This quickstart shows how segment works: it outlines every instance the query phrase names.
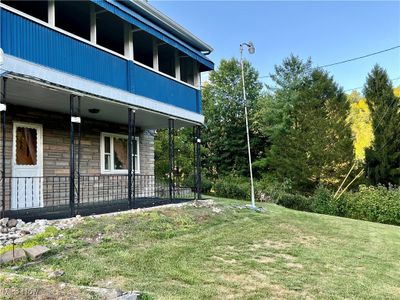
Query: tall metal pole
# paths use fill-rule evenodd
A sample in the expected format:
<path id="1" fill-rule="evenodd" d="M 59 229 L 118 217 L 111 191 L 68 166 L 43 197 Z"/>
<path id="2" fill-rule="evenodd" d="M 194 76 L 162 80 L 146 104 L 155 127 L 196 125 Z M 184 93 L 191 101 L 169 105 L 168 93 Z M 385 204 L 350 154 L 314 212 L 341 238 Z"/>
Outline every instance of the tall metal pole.
<path id="1" fill-rule="evenodd" d="M 251 187 L 251 205 L 254 209 L 256 207 L 255 204 L 254 184 L 253 179 L 252 165 L 251 150 L 250 143 L 249 128 L 248 115 L 247 106 L 247 102 L 245 86 L 244 66 L 243 59 L 243 44 L 241 44 L 240 47 L 240 59 L 242 78 L 243 100 L 244 100 L 245 114 L 246 127 L 247 141 L 248 154 L 249 166 L 250 175 Z"/>
<path id="2" fill-rule="evenodd" d="M 5 212 L 5 174 L 6 170 L 5 159 L 6 136 L 6 88 L 7 78 L 3 76 L 3 85 L 1 99 L 1 121 L 2 127 L 1 125 L 2 139 L 2 170 L 1 174 L 2 178 L 2 211 L 1 216 L 3 219 Z"/>

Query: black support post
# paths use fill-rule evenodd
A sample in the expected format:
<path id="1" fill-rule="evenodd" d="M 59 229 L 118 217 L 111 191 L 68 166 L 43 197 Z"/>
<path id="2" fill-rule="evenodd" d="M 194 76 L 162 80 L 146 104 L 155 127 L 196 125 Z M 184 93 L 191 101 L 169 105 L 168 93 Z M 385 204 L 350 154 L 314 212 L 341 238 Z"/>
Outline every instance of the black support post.
<path id="1" fill-rule="evenodd" d="M 197 158 L 197 141 L 196 130 L 196 126 L 193 126 L 193 188 L 194 200 L 198 199 L 197 198 L 197 164 L 196 166 Z"/>
<path id="2" fill-rule="evenodd" d="M 136 189 L 136 169 L 135 158 L 137 154 L 136 137 L 136 114 L 135 110 L 132 110 L 132 138 L 131 143 L 133 150 L 132 152 L 134 156 L 133 158 L 132 167 L 132 197 L 133 203 L 135 203 Z"/>
<path id="3" fill-rule="evenodd" d="M 77 155 L 77 197 L 78 213 L 79 211 L 80 200 L 81 184 L 81 175 L 80 171 L 81 153 L 81 119 L 80 121 L 81 113 L 81 108 L 80 110 L 81 104 L 81 97 L 79 96 L 78 95 L 77 99 L 76 118 L 77 116 L 79 122 L 76 122 L 77 129 L 78 133 L 78 143 L 77 148 L 78 146 Z"/>
<path id="4" fill-rule="evenodd" d="M 6 174 L 5 155 L 6 139 L 6 102 L 7 82 L 7 78 L 3 76 L 3 83 L 1 99 L 1 121 L 2 143 L 2 168 L 1 172 L 2 180 L 2 209 L 1 216 L 3 219 L 5 212 L 5 190 L 6 184 L 5 180 Z"/>
<path id="5" fill-rule="evenodd" d="M 196 126 L 196 162 L 197 160 L 196 167 L 197 171 L 196 182 L 197 199 L 200 200 L 201 200 L 201 193 L 202 189 L 201 178 L 201 157 L 200 153 L 201 147 L 201 130 L 200 126 Z"/>
<path id="6" fill-rule="evenodd" d="M 129 208 L 132 208 L 132 159 L 132 109 L 128 107 L 128 196 Z"/>
<path id="7" fill-rule="evenodd" d="M 69 191 L 70 205 L 70 214 L 71 218 L 75 214 L 74 209 L 74 204 L 75 196 L 74 192 L 75 180 L 75 171 L 74 154 L 75 146 L 74 148 L 75 141 L 74 124 L 72 120 L 74 111 L 74 100 L 75 96 L 74 95 L 70 95 L 70 119 L 71 117 L 70 124 L 70 187 Z"/>
<path id="8" fill-rule="evenodd" d="M 169 119 L 168 122 L 168 126 L 169 146 L 169 197 L 171 202 L 174 199 L 175 195 L 174 190 L 175 192 L 174 171 L 174 131 L 175 124 L 174 119 Z"/>
<path id="9" fill-rule="evenodd" d="M 75 182 L 76 178 L 78 179 L 77 188 L 78 188 L 77 195 L 77 200 L 79 204 L 80 198 L 80 134 L 80 122 L 81 124 L 80 115 L 80 97 L 74 95 L 70 95 L 70 187 L 69 191 L 70 205 L 70 213 L 71 217 L 76 216 L 75 205 L 75 189 L 76 187 Z M 76 154 L 75 146 L 75 129 L 77 130 L 78 138 L 78 150 Z M 76 155 L 78 160 L 76 163 Z M 77 168 L 75 167 L 77 163 Z"/>

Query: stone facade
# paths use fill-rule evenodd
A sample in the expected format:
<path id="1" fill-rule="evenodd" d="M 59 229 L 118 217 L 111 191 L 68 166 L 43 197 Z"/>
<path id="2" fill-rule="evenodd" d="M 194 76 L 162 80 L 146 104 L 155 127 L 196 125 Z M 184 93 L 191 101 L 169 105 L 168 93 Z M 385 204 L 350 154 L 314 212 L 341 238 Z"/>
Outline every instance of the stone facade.
<path id="1" fill-rule="evenodd" d="M 52 184 L 49 180 L 53 180 L 53 190 L 58 188 L 57 193 L 63 193 L 62 202 L 68 202 L 68 195 L 69 158 L 70 136 L 70 116 L 63 114 L 8 104 L 7 108 L 6 139 L 6 176 L 11 178 L 12 174 L 11 164 L 12 156 L 13 122 L 19 122 L 41 124 L 43 128 L 43 177 L 56 176 L 55 179 L 45 178 L 45 182 L 41 182 L 43 188 Z M 94 193 L 98 193 L 101 188 L 114 195 L 125 195 L 127 187 L 127 180 L 121 176 L 110 176 L 105 186 L 105 179 L 101 178 L 100 143 L 100 135 L 103 132 L 127 135 L 127 126 L 119 124 L 90 119 L 82 118 L 81 125 L 81 155 L 80 172 L 83 177 L 81 185 L 87 184 L 92 190 L 86 190 L 87 195 L 93 202 L 98 196 Z M 139 141 L 140 174 L 138 178 L 142 177 L 149 181 L 154 179 L 154 131 L 144 131 L 137 127 L 136 131 Z M 7 184 L 7 194 L 9 199 L 11 184 Z M 54 194 L 54 190 L 46 191 L 50 194 Z M 6 209 L 8 209 L 10 201 L 6 201 L 7 205 Z M 46 206 L 46 195 L 44 195 L 45 203 Z M 112 185 L 113 190 L 109 190 Z M 1 146 L 0 142 L 0 151 L 2 151 Z"/>

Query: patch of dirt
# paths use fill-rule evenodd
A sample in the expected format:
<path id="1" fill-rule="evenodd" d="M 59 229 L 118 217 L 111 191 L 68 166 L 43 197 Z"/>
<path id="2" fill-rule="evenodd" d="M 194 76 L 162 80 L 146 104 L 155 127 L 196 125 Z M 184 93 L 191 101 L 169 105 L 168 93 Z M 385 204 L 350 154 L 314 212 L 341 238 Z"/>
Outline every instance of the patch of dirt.
<path id="1" fill-rule="evenodd" d="M 261 256 L 263 257 L 256 258 L 256 261 L 264 264 L 269 264 L 275 262 L 275 259 L 271 257 L 265 256 Z"/>
<path id="2" fill-rule="evenodd" d="M 291 261 L 297 259 L 293 256 L 288 254 L 281 253 L 276 254 L 273 256 L 277 257 L 282 258 L 285 260 Z"/>
<path id="3" fill-rule="evenodd" d="M 286 264 L 289 268 L 303 269 L 303 265 L 299 263 L 294 263 L 290 262 Z"/>
<path id="4" fill-rule="evenodd" d="M 260 243 L 254 244 L 250 247 L 250 250 L 257 251 L 261 249 L 274 249 L 279 250 L 287 248 L 292 245 L 289 243 L 276 241 L 266 240 L 265 240 Z"/>
<path id="5" fill-rule="evenodd" d="M 74 287 L 61 283 L 42 281 L 41 280 L 39 285 L 37 280 L 32 280 L 24 278 L 23 282 L 19 282 L 12 276 L 0 280 L 0 295 L 2 299 L 25 300 L 43 300 L 54 299 L 61 300 L 80 299 L 84 300 L 97 298 L 98 299 L 107 299 L 104 297 L 99 297 L 93 292 L 83 290 L 78 287 Z"/>
<path id="6" fill-rule="evenodd" d="M 221 257 L 215 256 L 211 257 L 215 260 L 225 263 L 230 264 L 235 264 L 238 262 L 234 259 L 226 259 Z"/>
<path id="7" fill-rule="evenodd" d="M 249 298 L 253 294 L 268 291 L 266 295 L 266 299 L 276 299 L 299 298 L 307 298 L 307 294 L 306 291 L 293 291 L 281 285 L 275 284 L 271 282 L 271 275 L 254 270 L 253 270 L 246 274 L 225 274 L 221 275 L 221 279 L 226 282 L 227 285 L 219 286 L 218 290 L 220 295 L 223 295 L 224 299 L 240 299 Z"/>

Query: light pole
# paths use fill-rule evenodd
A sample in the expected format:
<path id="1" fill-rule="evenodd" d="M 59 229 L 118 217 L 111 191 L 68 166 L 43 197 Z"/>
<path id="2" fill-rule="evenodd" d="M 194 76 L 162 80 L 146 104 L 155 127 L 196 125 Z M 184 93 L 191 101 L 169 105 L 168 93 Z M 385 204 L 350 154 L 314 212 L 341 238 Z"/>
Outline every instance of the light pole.
<path id="1" fill-rule="evenodd" d="M 247 139 L 248 156 L 251 186 L 251 208 L 256 210 L 255 201 L 254 187 L 253 176 L 252 168 L 251 149 L 250 145 L 249 126 L 248 117 L 247 106 L 247 102 L 245 86 L 244 66 L 243 59 L 243 50 L 244 46 L 246 46 L 250 55 L 255 53 L 255 48 L 252 42 L 247 42 L 249 43 L 241 43 L 240 46 L 240 62 L 241 66 L 242 82 L 243 96 L 245 112 L 246 129 Z"/>

